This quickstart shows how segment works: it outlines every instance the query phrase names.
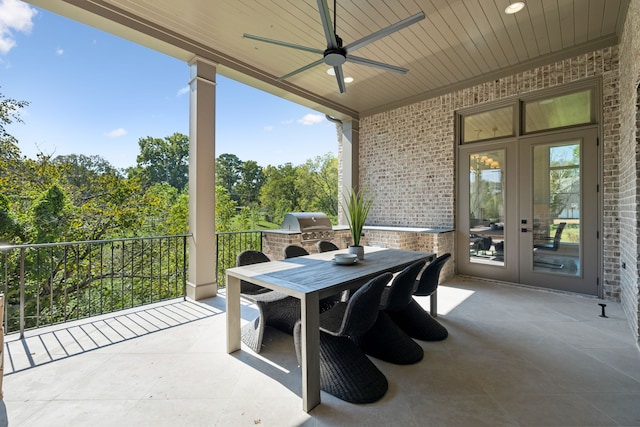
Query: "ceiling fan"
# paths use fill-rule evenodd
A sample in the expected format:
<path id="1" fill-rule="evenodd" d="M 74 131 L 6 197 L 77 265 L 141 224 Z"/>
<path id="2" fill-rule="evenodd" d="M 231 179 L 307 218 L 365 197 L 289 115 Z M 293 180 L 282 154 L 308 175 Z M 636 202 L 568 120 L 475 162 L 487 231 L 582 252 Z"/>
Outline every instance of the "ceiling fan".
<path id="1" fill-rule="evenodd" d="M 326 0 L 317 0 L 319 12 L 327 42 L 327 49 L 322 50 L 244 33 L 244 37 L 259 41 L 306 51 L 323 55 L 321 59 L 315 61 L 276 79 L 279 82 L 323 63 L 333 67 L 340 92 L 345 94 L 346 90 L 342 66 L 347 61 L 358 64 L 405 74 L 410 70 L 400 67 L 352 55 L 351 53 L 364 46 L 411 25 L 425 18 L 425 14 L 421 12 L 398 22 L 344 46 L 342 40 L 336 33 L 336 0 L 334 0 L 333 17 L 333 27 L 332 29 L 330 12 Z"/>

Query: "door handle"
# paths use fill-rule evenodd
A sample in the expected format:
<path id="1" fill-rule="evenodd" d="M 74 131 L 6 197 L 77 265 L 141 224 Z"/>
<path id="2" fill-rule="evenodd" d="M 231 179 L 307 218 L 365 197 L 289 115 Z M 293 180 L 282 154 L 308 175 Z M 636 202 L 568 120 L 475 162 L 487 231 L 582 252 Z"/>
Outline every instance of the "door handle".
<path id="1" fill-rule="evenodd" d="M 522 228 L 521 227 L 521 232 L 523 233 L 528 232 L 532 232 L 532 229 Z"/>

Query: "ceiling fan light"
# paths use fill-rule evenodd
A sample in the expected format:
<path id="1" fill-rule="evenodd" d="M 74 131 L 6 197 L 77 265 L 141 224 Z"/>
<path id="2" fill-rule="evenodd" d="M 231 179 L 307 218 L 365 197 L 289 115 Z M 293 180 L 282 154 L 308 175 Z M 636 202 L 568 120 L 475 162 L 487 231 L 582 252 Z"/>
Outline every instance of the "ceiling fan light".
<path id="1" fill-rule="evenodd" d="M 514 14 L 520 11 L 525 7 L 525 3 L 523 2 L 514 2 L 505 8 L 505 13 L 508 14 Z"/>

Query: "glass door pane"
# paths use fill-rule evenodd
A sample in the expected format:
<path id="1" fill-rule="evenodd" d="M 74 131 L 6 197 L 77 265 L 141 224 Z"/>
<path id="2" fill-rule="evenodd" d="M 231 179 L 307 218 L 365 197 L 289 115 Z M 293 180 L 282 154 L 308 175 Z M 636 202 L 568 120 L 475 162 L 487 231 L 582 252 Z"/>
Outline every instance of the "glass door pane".
<path id="1" fill-rule="evenodd" d="M 599 294 L 599 280 L 598 275 L 600 260 L 598 221 L 598 160 L 597 129 L 591 128 L 577 131 L 568 131 L 534 137 L 521 141 L 519 167 L 520 183 L 519 263 L 520 283 L 534 286 L 593 295 Z"/>
<path id="2" fill-rule="evenodd" d="M 575 276 L 580 274 L 581 232 L 581 147 L 580 140 L 533 146 L 533 183 L 533 218 L 532 222 L 533 242 L 532 248 L 533 270 Z"/>
<path id="3" fill-rule="evenodd" d="M 493 150 L 469 154 L 469 262 L 504 266 L 505 242 L 504 234 L 505 226 L 505 150 Z"/>

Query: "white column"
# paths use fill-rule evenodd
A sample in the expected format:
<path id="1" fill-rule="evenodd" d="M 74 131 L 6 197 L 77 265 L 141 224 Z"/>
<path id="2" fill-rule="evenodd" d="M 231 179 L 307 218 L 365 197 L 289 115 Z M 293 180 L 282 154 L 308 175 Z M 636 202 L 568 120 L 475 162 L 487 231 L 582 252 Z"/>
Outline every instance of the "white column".
<path id="1" fill-rule="evenodd" d="M 189 244 L 189 263 L 187 289 L 187 298 L 198 300 L 217 295 L 217 289 L 215 265 L 216 250 L 215 229 L 215 114 L 216 64 L 197 57 L 190 61 L 190 116 L 189 139 L 189 228 L 192 235 Z"/>
<path id="2" fill-rule="evenodd" d="M 350 190 L 359 186 L 359 121 L 355 119 L 343 120 L 340 144 L 340 152 L 341 158 L 339 162 L 341 165 L 341 170 L 339 186 L 339 200 L 344 200 L 345 195 L 348 197 Z M 339 210 L 339 224 L 347 225 L 346 218 L 340 205 Z"/>

